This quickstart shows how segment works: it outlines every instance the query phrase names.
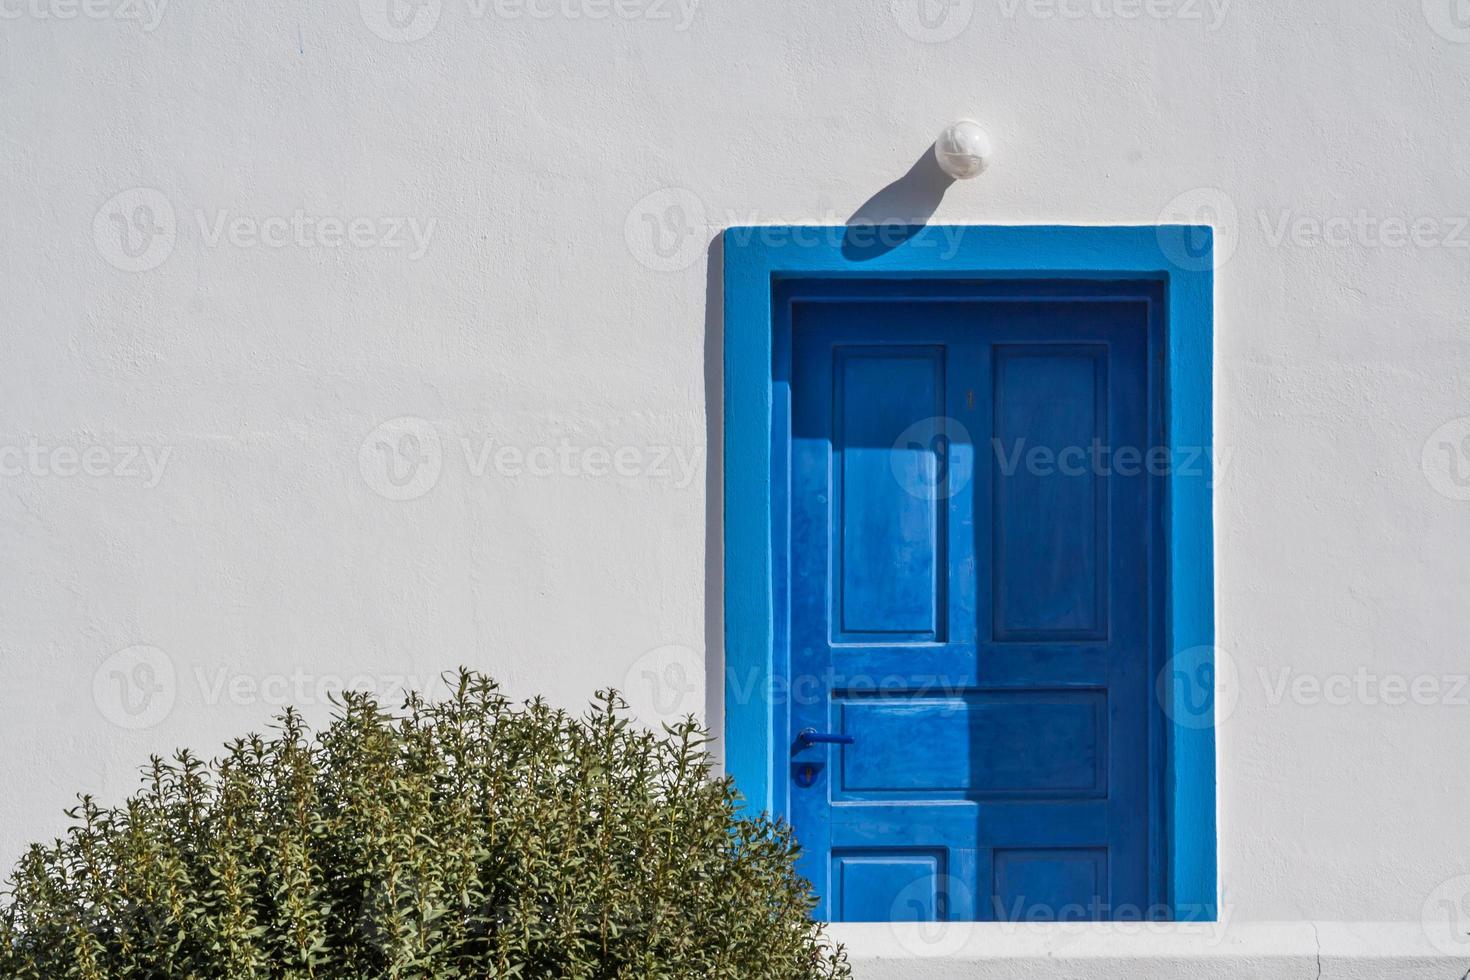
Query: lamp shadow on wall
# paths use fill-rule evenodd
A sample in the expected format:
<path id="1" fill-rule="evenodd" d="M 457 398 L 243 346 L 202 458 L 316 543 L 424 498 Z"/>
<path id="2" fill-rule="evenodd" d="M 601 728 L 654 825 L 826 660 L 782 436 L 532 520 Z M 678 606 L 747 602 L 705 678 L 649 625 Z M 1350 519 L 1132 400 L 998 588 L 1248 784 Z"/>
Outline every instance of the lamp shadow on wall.
<path id="1" fill-rule="evenodd" d="M 948 189 L 955 181 L 938 166 L 932 142 L 907 172 L 872 195 L 847 220 L 842 245 L 843 257 L 853 261 L 864 261 L 879 257 L 902 245 L 926 225 L 937 209 Z"/>

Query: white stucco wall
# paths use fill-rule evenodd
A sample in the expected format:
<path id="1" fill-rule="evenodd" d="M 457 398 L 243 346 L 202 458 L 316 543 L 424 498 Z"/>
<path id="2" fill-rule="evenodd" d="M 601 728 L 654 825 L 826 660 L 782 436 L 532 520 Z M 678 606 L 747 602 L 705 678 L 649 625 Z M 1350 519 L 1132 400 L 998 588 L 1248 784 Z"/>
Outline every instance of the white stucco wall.
<path id="1" fill-rule="evenodd" d="M 864 209 L 867 218 L 999 223 L 1213 221 L 1221 228 L 1216 351 L 1218 622 L 1223 658 L 1236 668 L 1219 737 L 1223 901 L 1234 920 L 1415 920 L 1470 893 L 1469 766 L 1470 490 L 1451 477 L 1470 476 L 1470 229 L 1470 28 L 1458 28 L 1451 0 L 1274 4 L 1197 0 L 963 0 L 853 4 L 671 0 L 420 0 L 394 22 L 372 3 L 0 0 L 0 257 L 0 544 L 7 586 L 0 593 L 1 857 L 61 828 L 60 810 L 79 789 L 120 799 L 147 753 L 258 729 L 288 699 L 323 713 L 322 689 L 358 676 L 386 689 L 463 662 L 496 673 L 512 691 L 578 704 L 598 685 L 622 684 L 645 710 L 704 710 L 706 665 L 720 663 L 718 504 L 719 342 L 707 242 L 726 224 L 844 221 L 917 161 L 939 129 L 961 114 L 986 122 L 997 145 L 993 170 L 934 199 L 910 183 Z M 425 462 L 403 488 L 386 479 L 384 446 L 416 451 Z"/>

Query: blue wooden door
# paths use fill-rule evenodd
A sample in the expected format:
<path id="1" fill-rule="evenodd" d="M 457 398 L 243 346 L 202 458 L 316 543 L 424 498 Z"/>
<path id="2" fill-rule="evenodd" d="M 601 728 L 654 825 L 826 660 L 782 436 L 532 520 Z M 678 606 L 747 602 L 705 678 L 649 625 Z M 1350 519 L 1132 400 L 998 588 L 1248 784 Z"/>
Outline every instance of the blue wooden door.
<path id="1" fill-rule="evenodd" d="M 1157 499 L 1147 450 L 1158 433 L 1150 398 L 1150 308 L 1146 302 L 1047 293 L 1035 285 L 1013 296 L 833 296 L 789 305 L 791 339 L 789 812 L 804 851 L 801 868 L 822 897 L 818 915 L 834 921 L 1111 919 L 1144 916 L 1157 901 L 1157 731 L 1151 680 Z"/>

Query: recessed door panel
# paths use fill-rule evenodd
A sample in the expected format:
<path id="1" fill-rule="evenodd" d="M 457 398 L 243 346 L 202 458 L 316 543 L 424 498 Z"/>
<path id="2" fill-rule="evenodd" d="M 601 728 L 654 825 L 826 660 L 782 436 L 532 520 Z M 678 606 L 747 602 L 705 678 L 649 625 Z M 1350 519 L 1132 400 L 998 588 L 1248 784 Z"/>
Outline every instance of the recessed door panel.
<path id="1" fill-rule="evenodd" d="M 996 639 L 1040 640 L 1095 639 L 1106 635 L 1106 587 L 1107 514 L 1099 458 L 1107 442 L 1107 385 L 1105 345 L 1000 345 L 993 349 L 994 418 L 992 448 L 995 479 L 995 503 L 993 514 L 994 624 Z"/>
<path id="2" fill-rule="evenodd" d="M 834 455 L 837 476 L 831 514 L 839 565 L 834 583 L 835 642 L 895 642 L 935 640 L 942 631 L 943 509 L 931 498 L 913 490 L 933 483 L 945 461 L 941 443 L 922 437 L 926 421 L 943 415 L 943 348 L 843 346 L 834 350 Z"/>
<path id="3" fill-rule="evenodd" d="M 945 698 L 863 697 L 839 701 L 840 732 L 854 738 L 853 749 L 840 749 L 840 776 L 833 788 L 834 801 L 861 799 L 989 799 L 1102 795 L 1106 789 L 1106 696 L 1102 691 L 982 691 Z M 912 736 L 922 732 L 923 744 L 916 745 Z"/>

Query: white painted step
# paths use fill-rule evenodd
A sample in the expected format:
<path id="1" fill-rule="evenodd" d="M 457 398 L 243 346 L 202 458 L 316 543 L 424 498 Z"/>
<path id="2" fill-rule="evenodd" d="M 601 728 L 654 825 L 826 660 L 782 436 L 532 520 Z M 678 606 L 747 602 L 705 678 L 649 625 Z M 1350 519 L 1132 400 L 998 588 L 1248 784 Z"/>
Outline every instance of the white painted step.
<path id="1" fill-rule="evenodd" d="M 1418 922 L 1302 922 L 1150 923 L 997 924 L 833 924 L 828 935 L 847 946 L 856 980 L 948 980 L 954 978 L 993 980 L 1230 980 L 1464 980 L 1470 971 L 1470 937 L 1444 934 L 1443 925 L 1426 927 Z"/>

